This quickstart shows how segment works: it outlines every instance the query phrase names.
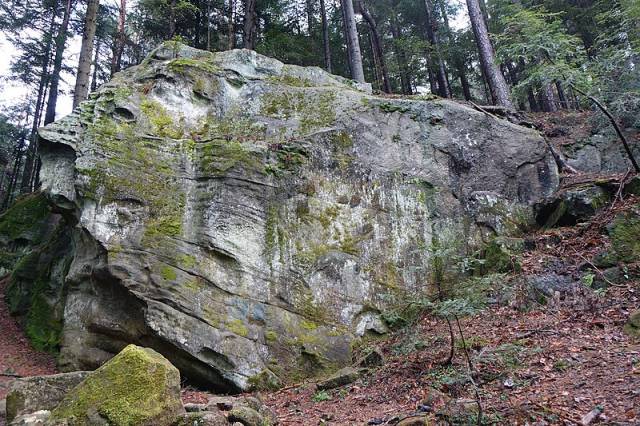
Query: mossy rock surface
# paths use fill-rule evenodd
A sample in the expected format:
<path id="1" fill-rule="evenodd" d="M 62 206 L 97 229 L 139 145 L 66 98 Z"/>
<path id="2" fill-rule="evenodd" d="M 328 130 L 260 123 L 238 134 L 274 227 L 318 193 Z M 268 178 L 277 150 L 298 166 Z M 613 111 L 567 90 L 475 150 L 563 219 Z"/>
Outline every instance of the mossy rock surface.
<path id="1" fill-rule="evenodd" d="M 95 423 L 97 419 L 111 425 L 170 425 L 175 421 L 178 415 L 184 412 L 180 396 L 180 375 L 177 369 L 161 355 L 151 349 L 129 345 L 113 358 L 89 376 L 68 394 L 52 413 L 51 421 L 66 422 L 72 425 L 90 425 Z"/>
<path id="2" fill-rule="evenodd" d="M 636 261 L 640 259 L 640 232 L 640 215 L 633 212 L 629 212 L 618 215 L 608 228 L 612 245 L 612 249 L 609 255 L 614 257 L 610 260 L 628 263 Z"/>
<path id="3" fill-rule="evenodd" d="M 623 329 L 624 332 L 629 336 L 635 339 L 640 339 L 640 310 L 635 310 L 637 311 L 632 312 L 628 320 Z"/>

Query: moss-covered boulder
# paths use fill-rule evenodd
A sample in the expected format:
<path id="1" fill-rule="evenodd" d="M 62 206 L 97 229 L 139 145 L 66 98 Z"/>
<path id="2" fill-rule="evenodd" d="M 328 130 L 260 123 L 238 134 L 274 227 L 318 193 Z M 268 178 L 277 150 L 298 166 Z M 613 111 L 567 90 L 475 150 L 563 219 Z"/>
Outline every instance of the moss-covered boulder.
<path id="1" fill-rule="evenodd" d="M 180 397 L 180 373 L 166 358 L 151 349 L 129 345 L 107 363 L 91 374 L 69 393 L 52 412 L 51 422 L 66 422 L 72 425 L 88 425 L 105 423 L 111 425 L 170 425 L 184 411 Z"/>
<path id="2" fill-rule="evenodd" d="M 637 237 L 640 235 L 640 205 L 638 205 L 635 210 L 629 211 L 618 215 L 608 227 L 608 230 L 612 246 L 608 256 L 612 262 L 621 262 L 630 263 L 640 260 L 640 238 Z"/>
<path id="3" fill-rule="evenodd" d="M 372 94 L 370 88 L 317 69 L 288 65 L 247 50 L 208 53 L 170 41 L 157 48 L 139 65 L 123 71 L 99 89 L 72 114 L 41 129 L 42 190 L 75 225 L 71 233 L 76 253 L 65 277 L 68 284 L 60 342 L 60 364 L 65 369 L 94 369 L 117 352 L 125 342 L 154 347 L 194 382 L 228 393 L 301 381 L 309 376 L 325 376 L 351 363 L 353 344 L 363 335 L 385 333 L 380 313 L 392 310 L 424 287 L 424 277 L 433 275 L 432 247 L 437 240 L 443 252 L 460 255 L 496 234 L 518 232 L 533 221 L 532 204 L 556 191 L 559 174 L 544 141 L 535 131 L 477 111 L 450 100 L 415 97 L 389 99 Z"/>

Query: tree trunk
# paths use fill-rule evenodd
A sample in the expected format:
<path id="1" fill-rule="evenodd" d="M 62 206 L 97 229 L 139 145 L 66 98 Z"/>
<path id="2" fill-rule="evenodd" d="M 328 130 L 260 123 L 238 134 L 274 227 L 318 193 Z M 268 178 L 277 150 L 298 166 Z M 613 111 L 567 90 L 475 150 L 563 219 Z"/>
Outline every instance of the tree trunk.
<path id="1" fill-rule="evenodd" d="M 235 0 L 229 0 L 229 4 L 227 12 L 228 14 L 227 18 L 228 18 L 227 28 L 228 40 L 228 50 L 235 49 L 236 45 L 235 36 L 235 25 L 234 21 L 235 17 L 234 18 L 235 12 Z"/>
<path id="2" fill-rule="evenodd" d="M 438 84 L 438 93 L 441 97 L 448 98 L 451 96 L 448 88 L 444 63 L 441 56 L 438 36 L 437 33 L 437 23 L 434 17 L 434 9 L 431 0 L 424 0 L 424 2 L 426 13 L 426 20 L 427 36 L 431 45 L 430 53 L 435 53 L 436 72 Z"/>
<path id="3" fill-rule="evenodd" d="M 323 48 L 324 54 L 324 61 L 327 72 L 331 73 L 332 71 L 331 51 L 330 47 L 329 32 L 329 27 L 327 17 L 326 9 L 325 0 L 320 0 L 322 27 Z"/>
<path id="4" fill-rule="evenodd" d="M 558 110 L 554 94 L 553 89 L 550 83 L 547 83 L 542 85 L 540 92 L 541 104 L 544 112 L 555 112 Z"/>
<path id="5" fill-rule="evenodd" d="M 94 56 L 93 63 L 93 72 L 90 89 L 91 93 L 95 91 L 97 87 L 97 82 L 99 67 L 99 59 L 101 44 L 100 38 L 97 38 L 96 40 Z"/>
<path id="6" fill-rule="evenodd" d="M 119 14 L 118 19 L 117 34 L 115 44 L 113 51 L 111 66 L 111 76 L 112 76 L 121 69 L 121 61 L 125 43 L 126 39 L 125 30 L 126 8 L 126 0 L 120 0 Z"/>
<path id="7" fill-rule="evenodd" d="M 495 100 L 496 105 L 512 109 L 513 107 L 509 95 L 509 91 L 506 82 L 495 61 L 495 54 L 489 38 L 487 27 L 481 12 L 478 0 L 466 0 L 469 14 L 481 62 L 486 72 L 487 79 L 492 96 Z"/>
<path id="8" fill-rule="evenodd" d="M 467 76 L 466 75 L 465 65 L 463 64 L 459 69 L 458 71 L 461 84 L 463 91 L 464 97 L 466 101 L 470 101 L 472 98 L 471 94 L 470 87 Z"/>
<path id="9" fill-rule="evenodd" d="M 561 107 L 564 109 L 568 109 L 570 107 L 569 106 L 565 92 L 561 83 L 562 82 L 556 81 L 555 83 Z"/>
<path id="10" fill-rule="evenodd" d="M 527 90 L 528 99 L 530 108 L 532 112 L 536 112 L 540 111 L 540 108 L 533 90 L 530 86 Z"/>
<path id="11" fill-rule="evenodd" d="M 64 15 L 55 43 L 55 49 L 54 67 L 51 76 L 49 92 L 49 97 L 46 110 L 44 124 L 48 124 L 54 121 L 57 102 L 58 90 L 61 68 L 62 70 L 63 54 L 65 49 L 67 34 L 71 11 L 72 0 L 67 0 L 65 8 Z"/>
<path id="12" fill-rule="evenodd" d="M 364 19 L 366 20 L 371 30 L 372 40 L 372 46 L 374 54 L 374 58 L 377 58 L 382 79 L 382 90 L 386 93 L 392 93 L 392 91 L 385 59 L 381 43 L 381 39 L 377 29 L 377 26 L 375 20 L 365 7 L 365 5 L 360 1 L 360 10 Z"/>
<path id="13" fill-rule="evenodd" d="M 207 13 L 206 19 L 206 23 L 207 27 L 206 32 L 206 49 L 207 51 L 211 51 L 211 0 L 206 0 L 206 15 Z"/>
<path id="14" fill-rule="evenodd" d="M 345 18 L 345 25 L 347 37 L 347 45 L 350 55 L 352 78 L 358 82 L 363 83 L 365 82 L 364 72 L 360 47 L 353 5 L 352 0 L 341 0 Z"/>
<path id="15" fill-rule="evenodd" d="M 306 0 L 306 12 L 307 16 L 308 34 L 310 36 L 312 36 L 313 32 L 314 24 L 314 13 L 313 0 Z"/>
<path id="16" fill-rule="evenodd" d="M 74 110 L 81 101 L 85 100 L 89 91 L 89 84 L 91 68 L 91 55 L 93 52 L 93 47 L 96 30 L 97 13 L 99 4 L 99 0 L 88 0 L 82 41 L 77 72 L 73 103 Z"/>
<path id="17" fill-rule="evenodd" d="M 351 57 L 352 53 L 351 49 L 349 49 L 348 45 L 348 41 L 349 37 L 347 31 L 346 19 L 346 15 L 345 8 L 341 6 L 340 9 L 342 14 L 343 22 L 342 28 L 343 32 L 343 36 L 345 45 L 347 45 L 347 60 L 346 64 L 349 72 L 349 75 L 352 75 L 352 61 Z M 342 2 L 342 0 L 338 1 Z"/>
<path id="18" fill-rule="evenodd" d="M 243 34 L 244 38 L 243 41 L 245 49 L 255 50 L 257 42 L 257 23 L 256 4 L 256 0 L 245 0 L 245 5 L 244 28 Z"/>
<path id="19" fill-rule="evenodd" d="M 173 38 L 176 32 L 176 15 L 175 11 L 176 7 L 176 0 L 171 0 L 169 6 L 169 27 L 168 25 L 169 34 L 168 38 L 170 39 Z"/>

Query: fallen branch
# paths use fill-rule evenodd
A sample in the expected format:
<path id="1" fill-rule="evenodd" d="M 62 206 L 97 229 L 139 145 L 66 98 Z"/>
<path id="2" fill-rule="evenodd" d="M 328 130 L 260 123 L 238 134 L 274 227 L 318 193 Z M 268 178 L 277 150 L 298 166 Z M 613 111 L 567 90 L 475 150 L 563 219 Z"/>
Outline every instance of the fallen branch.
<path id="1" fill-rule="evenodd" d="M 0 373 L 0 376 L 7 377 L 18 378 L 22 378 L 25 376 L 17 375 L 19 374 L 7 373 Z"/>

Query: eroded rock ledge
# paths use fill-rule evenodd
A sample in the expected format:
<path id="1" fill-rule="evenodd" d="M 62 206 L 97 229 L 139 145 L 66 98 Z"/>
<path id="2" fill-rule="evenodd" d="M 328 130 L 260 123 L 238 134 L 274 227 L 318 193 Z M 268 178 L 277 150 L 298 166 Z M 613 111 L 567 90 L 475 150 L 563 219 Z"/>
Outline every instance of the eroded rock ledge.
<path id="1" fill-rule="evenodd" d="M 41 130 L 42 180 L 45 193 L 72 229 L 74 256 L 66 274 L 60 349 L 63 369 L 94 369 L 130 342 L 148 346 L 162 353 L 188 377 L 221 391 L 239 391 L 254 386 L 273 386 L 348 364 L 351 358 L 350 347 L 359 336 L 386 332 L 380 313 L 425 287 L 431 266 L 429 250 L 433 243 L 455 246 L 479 244 L 496 234 L 510 234 L 531 220 L 531 205 L 554 192 L 559 178 L 552 158 L 537 133 L 447 100 L 380 98 L 349 81 L 315 68 L 292 67 L 243 49 L 212 54 L 175 43 L 164 43 L 140 65 L 118 74 L 71 115 Z"/>

